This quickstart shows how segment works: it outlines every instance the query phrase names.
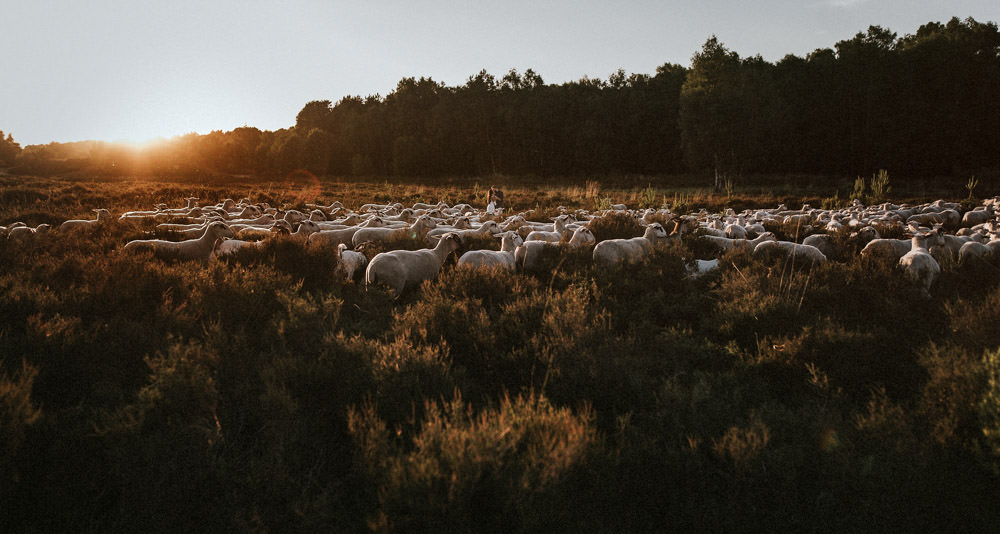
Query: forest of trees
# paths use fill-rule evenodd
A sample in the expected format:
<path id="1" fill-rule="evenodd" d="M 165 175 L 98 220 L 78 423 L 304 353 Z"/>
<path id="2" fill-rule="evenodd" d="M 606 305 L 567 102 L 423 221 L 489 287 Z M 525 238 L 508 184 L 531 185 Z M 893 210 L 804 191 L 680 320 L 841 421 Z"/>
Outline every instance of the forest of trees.
<path id="1" fill-rule="evenodd" d="M 20 149 L 12 138 L 0 139 L 0 163 L 13 159 L 23 172 L 49 174 L 79 170 L 107 174 L 197 175 L 214 174 L 273 175 L 303 168 L 317 175 L 364 176 L 468 176 L 498 173 L 512 175 L 674 174 L 684 172 L 714 172 L 717 178 L 760 173 L 869 174 L 878 168 L 913 176 L 992 176 L 1000 173 L 1000 114 L 1000 35 L 996 23 L 954 18 L 946 23 L 931 22 L 902 37 L 879 26 L 803 57 L 789 55 L 774 64 L 757 56 L 742 58 L 713 36 L 694 54 L 690 68 L 666 63 L 652 75 L 615 72 L 606 80 L 587 78 L 559 85 L 545 83 L 536 72 L 511 70 L 500 78 L 482 71 L 454 88 L 427 78 L 403 78 L 391 94 L 308 102 L 297 115 L 294 127 L 271 132 L 250 127 L 181 136 L 143 150 L 100 142 L 36 145 Z"/>

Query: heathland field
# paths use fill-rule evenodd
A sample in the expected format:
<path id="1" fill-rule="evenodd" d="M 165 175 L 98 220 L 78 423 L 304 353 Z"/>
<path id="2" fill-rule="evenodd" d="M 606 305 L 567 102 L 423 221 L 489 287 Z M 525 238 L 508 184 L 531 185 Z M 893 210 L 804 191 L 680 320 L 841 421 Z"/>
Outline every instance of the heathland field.
<path id="1" fill-rule="evenodd" d="M 482 215 L 488 183 L 417 184 L 320 180 L 305 176 L 280 182 L 195 185 L 190 182 L 0 177 L 0 225 L 52 226 L 48 232 L 20 230 L 0 240 L 0 532 L 317 532 L 374 530 L 407 532 L 920 531 L 996 531 L 1000 515 L 1000 254 L 960 260 L 943 245 L 931 251 L 940 272 L 930 285 L 908 278 L 895 257 L 862 256 L 863 239 L 845 214 L 837 231 L 802 203 L 859 217 L 863 209 L 889 201 L 928 206 L 936 198 L 895 198 L 863 186 L 851 196 L 661 190 L 646 184 L 611 189 L 594 180 L 574 185 L 505 184 L 506 214 Z M 158 219 L 118 221 L 123 212 L 161 210 L 178 224 L 198 222 L 181 211 L 188 199 L 230 223 L 239 201 L 303 227 L 286 213 L 326 206 L 322 220 L 359 212 L 365 204 L 435 205 L 468 203 L 473 229 L 488 220 L 510 227 L 512 214 L 546 224 L 565 212 L 586 223 L 597 241 L 642 236 L 646 225 L 661 224 L 668 233 L 682 214 L 690 217 L 690 232 L 656 243 L 636 263 L 596 264 L 591 245 L 546 247 L 531 269 L 461 269 L 455 260 L 469 249 L 500 249 L 499 238 L 468 235 L 432 279 L 395 295 L 380 286 L 365 287 L 364 274 L 345 280 L 338 249 L 297 235 L 258 235 L 261 244 L 201 262 L 124 248 L 136 239 L 182 240 L 180 231 L 157 228 Z M 827 261 L 814 263 L 752 253 L 746 246 L 719 253 L 693 230 L 724 222 L 729 217 L 769 210 L 762 227 L 784 242 L 829 232 Z M 940 220 L 871 223 L 885 239 L 916 233 L 970 234 L 972 226 L 943 216 Z M 386 250 L 427 248 L 424 235 L 400 235 L 361 248 L 367 260 Z M 984 211 L 970 184 L 968 199 L 956 194 L 927 213 Z M 93 219 L 101 207 L 112 215 L 98 224 L 59 228 L 68 219 Z M 699 276 L 696 261 L 713 258 L 719 265 Z M 383 210 L 383 219 L 403 219 L 399 208 Z M 978 234 L 986 242 L 997 229 L 986 224 Z"/>

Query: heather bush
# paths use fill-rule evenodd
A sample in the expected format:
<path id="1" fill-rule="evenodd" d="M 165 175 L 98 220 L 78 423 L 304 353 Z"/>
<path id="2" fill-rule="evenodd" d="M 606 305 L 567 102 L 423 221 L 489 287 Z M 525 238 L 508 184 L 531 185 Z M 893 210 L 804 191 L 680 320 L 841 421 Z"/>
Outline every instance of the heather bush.
<path id="1" fill-rule="evenodd" d="M 26 430 L 41 417 L 41 409 L 33 401 L 31 397 L 32 384 L 37 374 L 37 370 L 25 363 L 17 374 L 7 374 L 0 360 L 0 498 L 8 500 L 13 489 L 20 477 L 17 459 L 19 450 L 24 443 Z"/>
<path id="2" fill-rule="evenodd" d="M 618 212 L 613 212 L 595 219 L 590 223 L 589 227 L 598 242 L 609 239 L 630 238 L 643 235 L 644 229 L 637 219 L 629 214 Z"/>
<path id="3" fill-rule="evenodd" d="M 429 401 L 419 431 L 409 443 L 394 440 L 390 431 L 370 407 L 352 411 L 350 424 L 359 462 L 378 487 L 378 507 L 370 512 L 369 523 L 375 531 L 450 531 L 545 530 L 561 528 L 559 510 L 546 506 L 569 472 L 585 459 L 596 438 L 586 411 L 576 415 L 569 410 L 554 407 L 541 397 L 504 398 L 498 405 L 477 413 L 457 396 L 452 400 L 440 402 Z"/>

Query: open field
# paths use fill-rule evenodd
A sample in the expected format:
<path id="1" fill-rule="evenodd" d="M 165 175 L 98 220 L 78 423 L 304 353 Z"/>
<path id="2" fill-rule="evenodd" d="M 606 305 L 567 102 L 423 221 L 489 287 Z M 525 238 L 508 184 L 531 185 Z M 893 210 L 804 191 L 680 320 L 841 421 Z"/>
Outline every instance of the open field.
<path id="1" fill-rule="evenodd" d="M 698 245 L 688 238 L 660 247 L 638 264 L 598 269 L 587 249 L 548 254 L 532 272 L 457 270 L 449 259 L 438 277 L 395 298 L 338 275 L 336 250 L 280 236 L 260 248 L 206 263 L 168 260 L 122 251 L 124 243 L 154 233 L 154 225 L 112 223 L 71 233 L 52 231 L 25 243 L 0 239 L 0 528 L 5 532 L 255 531 L 661 532 L 666 531 L 992 531 L 1000 520 L 1000 258 L 965 264 L 944 261 L 929 299 L 890 262 L 849 254 L 813 268 L 727 252 L 718 269 L 697 278 L 687 274 Z M 231 198 L 291 208 L 337 200 L 354 209 L 368 202 L 484 204 L 488 181 L 426 185 L 381 181 L 345 182 L 293 175 L 281 182 L 202 184 L 0 177 L 0 226 L 18 220 L 34 226 L 93 216 L 92 209 L 107 208 L 114 215 L 197 197 L 201 206 Z M 534 209 L 539 219 L 558 214 L 560 206 L 593 210 L 614 203 L 689 211 L 831 202 L 848 203 L 849 185 L 795 194 L 743 187 L 726 195 L 696 188 L 666 190 L 635 182 L 622 187 L 584 181 L 582 185 L 503 184 L 511 211 Z M 957 187 L 946 199 L 961 200 L 966 192 Z"/>

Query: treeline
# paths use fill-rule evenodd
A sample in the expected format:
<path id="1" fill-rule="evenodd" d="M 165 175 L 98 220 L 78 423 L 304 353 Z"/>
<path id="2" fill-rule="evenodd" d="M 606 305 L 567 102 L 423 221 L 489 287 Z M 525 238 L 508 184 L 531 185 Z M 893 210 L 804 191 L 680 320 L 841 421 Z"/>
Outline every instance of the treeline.
<path id="1" fill-rule="evenodd" d="M 515 175 L 650 174 L 714 171 L 718 180 L 757 173 L 869 174 L 877 169 L 891 169 L 895 175 L 943 176 L 996 175 L 1000 170 L 1000 108 L 994 102 L 1000 91 L 1000 35 L 996 23 L 954 18 L 945 24 L 932 22 L 903 37 L 878 26 L 803 57 L 789 55 L 774 64 L 757 56 L 742 58 L 712 36 L 693 57 L 691 68 L 665 63 L 652 75 L 615 72 L 606 80 L 587 78 L 559 85 L 546 84 L 536 72 L 512 70 L 499 78 L 483 70 L 460 86 L 447 86 L 430 78 L 404 78 L 389 95 L 309 101 L 298 114 L 293 127 L 272 132 L 250 127 L 178 137 L 146 150 L 99 143 L 33 146 L 22 150 L 16 161 L 29 172 L 65 172 L 86 164 L 89 170 L 106 173 L 195 174 L 199 173 L 274 174 L 303 168 L 317 175 L 463 176 L 498 173 Z"/>

